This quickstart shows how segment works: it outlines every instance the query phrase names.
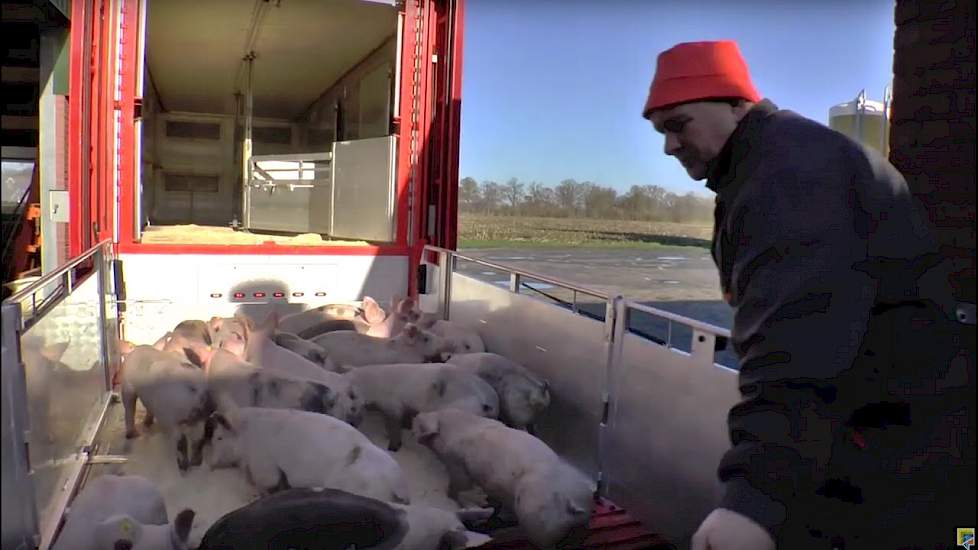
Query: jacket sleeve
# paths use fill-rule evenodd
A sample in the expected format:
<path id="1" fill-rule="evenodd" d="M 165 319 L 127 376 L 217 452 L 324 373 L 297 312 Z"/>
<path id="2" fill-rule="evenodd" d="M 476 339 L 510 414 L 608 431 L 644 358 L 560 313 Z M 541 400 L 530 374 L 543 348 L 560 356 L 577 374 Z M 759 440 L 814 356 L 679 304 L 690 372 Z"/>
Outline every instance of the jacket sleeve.
<path id="1" fill-rule="evenodd" d="M 858 211 L 853 192 L 860 176 L 843 167 L 809 162 L 810 171 L 782 167 L 760 175 L 731 203 L 726 230 L 734 247 L 730 284 L 736 310 L 732 341 L 741 359 L 739 382 L 742 400 L 730 410 L 728 421 L 732 447 L 722 458 L 718 473 L 726 488 L 720 506 L 748 516 L 767 528 L 776 541 L 789 515 L 802 513 L 803 503 L 820 487 L 835 436 L 846 419 L 847 388 L 840 377 L 851 368 L 865 333 L 876 289 L 873 279 L 853 267 L 867 256 L 867 240 L 854 229 Z"/>

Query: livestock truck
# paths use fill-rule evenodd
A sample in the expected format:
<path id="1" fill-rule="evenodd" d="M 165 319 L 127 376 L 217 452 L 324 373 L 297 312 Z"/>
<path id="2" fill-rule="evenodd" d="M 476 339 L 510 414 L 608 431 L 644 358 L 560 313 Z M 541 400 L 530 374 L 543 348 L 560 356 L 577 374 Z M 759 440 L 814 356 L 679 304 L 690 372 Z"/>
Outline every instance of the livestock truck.
<path id="1" fill-rule="evenodd" d="M 190 479 L 154 462 L 152 450 L 121 438 L 121 406 L 113 396 L 113 377 L 120 365 L 120 340 L 150 344 L 182 320 L 244 313 L 261 320 L 270 310 L 286 314 L 329 303 L 358 303 L 367 295 L 382 301 L 416 295 L 424 310 L 477 329 L 489 350 L 510 357 L 549 381 L 553 402 L 537 426 L 537 436 L 595 481 L 599 503 L 591 523 L 595 548 L 650 547 L 665 540 L 683 547 L 720 495 L 715 466 L 729 444 L 725 419 L 738 397 L 736 371 L 716 362 L 729 331 L 606 293 L 456 252 L 456 228 L 464 0 L 254 0 L 77 0 L 59 3 L 67 22 L 67 95 L 63 128 L 67 190 L 49 190 L 42 220 L 61 238 L 44 241 L 68 252 L 39 279 L 3 304 L 3 548 L 48 548 L 75 496 L 88 480 L 111 470 L 144 474 L 160 485 L 173 511 L 189 503 L 212 512 L 229 511 L 216 474 Z M 634 328 L 640 316 L 665 328 L 657 339 Z M 482 271 L 504 276 L 509 285 L 492 284 L 475 276 Z M 544 300 L 533 283 L 551 285 Z"/>

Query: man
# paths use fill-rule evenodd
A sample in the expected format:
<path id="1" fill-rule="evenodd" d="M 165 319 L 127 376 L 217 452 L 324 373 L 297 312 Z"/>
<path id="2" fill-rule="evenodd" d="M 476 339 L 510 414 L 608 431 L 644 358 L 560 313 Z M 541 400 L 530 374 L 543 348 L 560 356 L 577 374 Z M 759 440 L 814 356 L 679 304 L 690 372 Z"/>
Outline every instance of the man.
<path id="1" fill-rule="evenodd" d="M 920 278 L 941 260 L 902 176 L 879 155 L 831 129 L 761 99 L 734 41 L 682 43 L 660 54 L 643 115 L 665 136 L 665 153 L 678 158 L 690 176 L 717 193 L 712 255 L 719 269 L 724 299 L 736 310 L 731 341 L 741 361 L 739 384 L 743 400 L 731 409 L 728 419 L 732 448 L 723 456 L 717 473 L 725 486 L 724 497 L 693 537 L 693 549 L 848 548 L 954 547 L 954 527 L 970 527 L 974 521 L 974 439 L 968 428 L 968 404 L 974 401 L 974 356 L 962 351 L 963 330 L 934 303 L 942 299 Z"/>

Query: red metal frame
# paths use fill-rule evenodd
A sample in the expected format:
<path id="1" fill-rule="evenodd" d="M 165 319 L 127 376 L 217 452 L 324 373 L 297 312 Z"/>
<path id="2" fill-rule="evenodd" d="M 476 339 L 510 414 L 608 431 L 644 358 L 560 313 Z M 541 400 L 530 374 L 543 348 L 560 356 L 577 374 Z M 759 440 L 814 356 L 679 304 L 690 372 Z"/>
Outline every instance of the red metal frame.
<path id="1" fill-rule="evenodd" d="M 136 171 L 139 155 L 136 149 L 136 111 L 135 107 L 137 96 L 141 96 L 141 90 L 137 90 L 138 75 L 141 65 L 138 55 L 138 41 L 141 30 L 140 23 L 139 0 L 122 0 L 122 61 L 120 101 L 114 107 L 121 112 L 121 122 L 119 130 L 121 147 L 118 155 L 119 191 L 119 246 L 134 242 L 135 215 Z"/>
<path id="2" fill-rule="evenodd" d="M 86 134 L 85 129 L 86 123 L 83 111 L 84 93 L 88 70 L 86 44 L 90 29 L 89 21 L 91 8 L 88 2 L 79 0 L 72 3 L 72 26 L 70 34 L 70 45 L 69 84 L 70 88 L 68 129 L 70 137 L 68 151 L 69 173 L 68 187 L 69 195 L 69 257 L 76 257 L 84 250 L 83 241 L 83 189 L 87 188 L 88 178 L 82 167 L 82 156 L 88 152 L 83 151 L 82 136 Z"/>
<path id="3" fill-rule="evenodd" d="M 77 26 L 71 36 L 71 91 L 69 110 L 69 170 L 71 206 L 70 252 L 73 257 L 101 238 L 110 237 L 115 233 L 114 221 L 119 222 L 117 252 L 153 254 L 194 254 L 410 256 L 411 273 L 418 264 L 423 246 L 429 242 L 454 248 L 457 204 L 455 200 L 458 159 L 458 118 L 460 94 L 462 9 L 461 0 L 457 0 L 453 11 L 451 1 L 411 0 L 405 4 L 401 65 L 400 112 L 393 122 L 399 137 L 396 186 L 397 206 L 396 242 L 392 245 L 307 247 L 266 243 L 255 245 L 194 245 L 135 243 L 136 164 L 139 156 L 136 147 L 135 107 L 142 93 L 136 87 L 141 61 L 138 57 L 139 0 L 122 0 L 121 57 L 117 51 L 116 18 L 112 0 L 79 0 L 73 3 L 73 20 Z M 446 91 L 431 62 L 432 54 L 453 48 L 452 89 Z M 440 213 L 435 236 L 427 235 L 427 207 L 432 184 L 429 180 L 436 174 L 440 184 L 437 204 Z M 118 166 L 119 186 L 117 198 L 113 170 L 116 151 L 114 117 L 117 110 L 122 113 L 119 135 Z M 412 176 L 411 133 L 416 132 L 414 167 L 414 202 L 409 201 Z M 115 69 L 121 70 L 121 100 L 115 102 Z M 448 36 L 447 17 L 454 17 L 455 41 Z M 416 25 L 422 24 L 422 47 L 417 50 Z M 413 115 L 415 85 L 419 98 L 417 117 Z M 408 282 L 412 293 L 416 292 L 416 280 L 411 274 Z M 99 223 L 99 233 L 95 236 L 88 220 Z M 114 219 L 115 200 L 120 204 L 118 221 Z M 415 75 L 416 51 L 422 61 Z M 409 235 L 409 219 L 415 220 Z M 84 143 L 86 137 L 92 141 L 87 148 Z"/>

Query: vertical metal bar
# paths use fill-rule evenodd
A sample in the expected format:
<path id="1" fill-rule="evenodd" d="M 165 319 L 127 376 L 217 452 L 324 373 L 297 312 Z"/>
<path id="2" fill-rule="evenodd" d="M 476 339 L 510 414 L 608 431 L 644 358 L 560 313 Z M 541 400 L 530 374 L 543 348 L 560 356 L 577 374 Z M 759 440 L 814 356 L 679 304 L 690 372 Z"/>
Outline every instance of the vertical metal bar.
<path id="1" fill-rule="evenodd" d="M 667 326 L 667 333 L 666 346 L 668 347 L 672 347 L 672 321 L 667 319 L 666 318 Z"/>
<path id="2" fill-rule="evenodd" d="M 243 208 L 243 222 L 245 228 L 251 228 L 250 202 L 251 184 L 252 131 L 253 115 L 253 66 L 255 57 L 254 52 L 249 52 L 244 59 L 247 65 L 247 72 L 245 98 L 244 131 L 242 150 Z"/>
<path id="3" fill-rule="evenodd" d="M 510 291 L 514 293 L 519 294 L 520 293 L 521 279 L 522 279 L 521 275 L 517 273 L 511 272 L 510 275 Z"/>
<path id="4" fill-rule="evenodd" d="M 578 294 L 576 288 L 571 291 L 573 292 L 572 297 L 572 310 L 575 314 L 579 313 L 579 309 L 577 297 Z"/>
<path id="5" fill-rule="evenodd" d="M 449 320 L 450 313 L 451 293 L 451 283 L 454 266 L 454 255 L 449 251 L 439 251 L 439 267 L 441 279 L 439 283 L 440 308 L 440 315 L 443 320 Z"/>
<path id="6" fill-rule="evenodd" d="M 106 299 L 107 283 L 107 264 L 106 251 L 107 245 L 103 244 L 98 250 L 95 256 L 98 297 L 97 301 L 99 309 L 98 313 L 99 325 L 100 352 L 102 360 L 105 387 L 106 391 L 111 391 L 111 382 L 110 363 L 109 344 L 106 337 L 107 333 L 107 323 L 106 308 L 108 304 Z"/>
<path id="7" fill-rule="evenodd" d="M 608 489 L 612 474 L 607 463 L 607 457 L 613 455 L 613 450 L 609 448 L 614 425 L 617 394 L 615 390 L 620 373 L 620 366 L 625 326 L 627 322 L 627 304 L 622 294 L 607 298 L 604 333 L 606 361 L 602 391 L 602 406 L 597 455 L 598 476 L 597 483 L 597 495 L 608 496 Z"/>
<path id="8" fill-rule="evenodd" d="M 73 287 L 72 274 L 72 269 L 70 269 L 65 272 L 66 284 L 67 294 L 71 294 L 73 290 L 72 285 Z"/>
<path id="9" fill-rule="evenodd" d="M 862 143 L 863 131 L 862 133 L 863 121 L 863 117 L 865 109 L 865 88 L 857 95 L 856 102 L 856 116 L 855 127 L 856 141 Z"/>

